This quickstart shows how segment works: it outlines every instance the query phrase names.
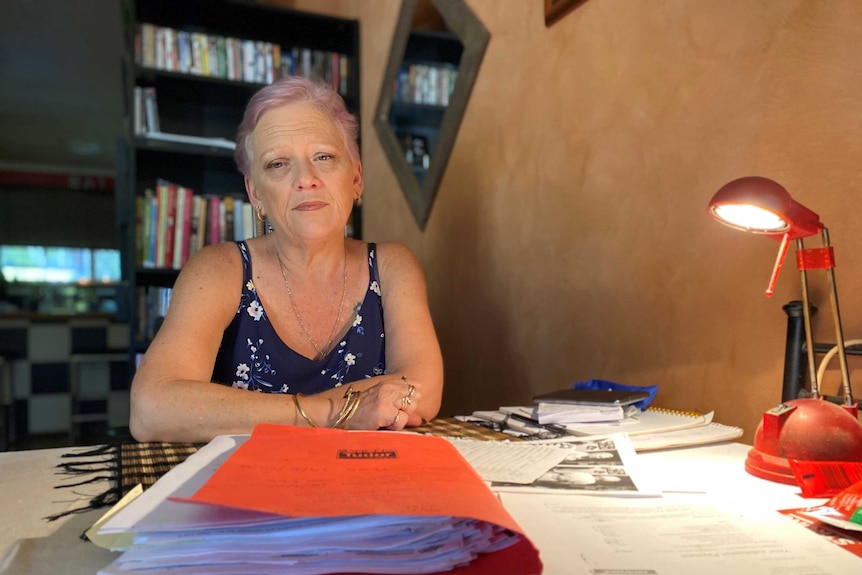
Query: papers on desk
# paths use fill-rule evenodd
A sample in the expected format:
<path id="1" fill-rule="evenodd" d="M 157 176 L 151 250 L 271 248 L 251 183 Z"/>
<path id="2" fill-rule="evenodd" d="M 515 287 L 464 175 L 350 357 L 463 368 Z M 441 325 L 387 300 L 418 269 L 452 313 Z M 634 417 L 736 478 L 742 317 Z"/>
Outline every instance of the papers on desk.
<path id="1" fill-rule="evenodd" d="M 553 442 L 573 435 L 583 437 L 600 437 L 621 433 L 628 434 L 636 451 L 641 451 L 707 444 L 732 440 L 742 436 L 743 430 L 739 427 L 723 425 L 713 422 L 713 411 L 705 414 L 651 407 L 644 411 L 628 407 L 623 419 L 611 421 L 539 424 L 536 407 L 502 407 L 493 411 L 476 411 L 471 415 L 460 419 L 487 426 L 525 440 L 543 442 Z"/>
<path id="2" fill-rule="evenodd" d="M 538 444 L 532 442 L 526 445 L 532 448 L 557 448 L 566 455 L 561 461 L 528 485 L 509 483 L 498 481 L 492 482 L 491 488 L 496 491 L 580 495 L 649 496 L 661 496 L 661 490 L 641 468 L 629 438 L 623 434 L 597 438 L 584 438 L 572 437 L 554 442 Z"/>
<path id="3" fill-rule="evenodd" d="M 623 420 L 624 410 L 622 406 L 616 405 L 577 405 L 562 403 L 549 403 L 541 402 L 532 408 L 532 418 L 542 425 L 551 423 L 560 424 L 591 423 Z"/>
<path id="4" fill-rule="evenodd" d="M 531 484 L 556 465 L 562 462 L 569 454 L 567 450 L 554 445 L 540 445 L 522 442 L 516 443 L 463 439 L 464 438 L 447 438 L 485 481 L 519 484 Z"/>
<path id="5" fill-rule="evenodd" d="M 355 432 L 260 425 L 249 439 L 223 436 L 215 439 L 105 522 L 99 533 L 133 533 L 135 543 L 100 574 L 118 575 L 158 568 L 179 575 L 188 573 L 277 574 L 367 573 L 436 573 L 456 569 L 456 574 L 502 572 L 526 575 L 542 571 L 537 552 L 493 494 L 449 442 L 441 438 L 388 432 Z"/>
<path id="6" fill-rule="evenodd" d="M 694 499 L 684 496 L 630 500 L 624 505 L 614 498 L 593 498 L 554 496 L 537 497 L 518 493 L 501 493 L 501 500 L 541 547 L 547 573 L 627 573 L 673 575 L 725 575 L 729 573 L 742 573 L 749 575 L 803 574 L 808 575 L 857 575 L 860 570 L 860 559 L 774 511 L 767 509 L 725 509 L 720 501 L 701 496 Z"/>

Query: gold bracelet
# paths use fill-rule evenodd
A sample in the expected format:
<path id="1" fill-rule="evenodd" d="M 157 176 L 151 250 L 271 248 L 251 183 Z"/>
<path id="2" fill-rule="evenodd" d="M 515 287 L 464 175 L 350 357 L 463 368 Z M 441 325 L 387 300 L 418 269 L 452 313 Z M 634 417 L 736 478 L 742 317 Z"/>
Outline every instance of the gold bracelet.
<path id="1" fill-rule="evenodd" d="M 293 396 L 293 398 L 296 409 L 301 416 L 310 427 L 317 427 L 313 420 L 308 416 L 301 406 L 299 400 L 299 396 L 302 395 L 298 393 Z"/>
<path id="2" fill-rule="evenodd" d="M 349 422 L 357 411 L 362 398 L 362 392 L 353 390 L 352 386 L 349 386 L 344 395 L 345 402 L 332 428 L 346 428 Z"/>

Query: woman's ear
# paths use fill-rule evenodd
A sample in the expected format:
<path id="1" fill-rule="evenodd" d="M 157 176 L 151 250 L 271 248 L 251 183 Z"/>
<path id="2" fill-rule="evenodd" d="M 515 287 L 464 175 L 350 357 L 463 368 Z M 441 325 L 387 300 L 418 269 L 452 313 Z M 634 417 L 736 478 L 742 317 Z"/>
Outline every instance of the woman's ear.
<path id="1" fill-rule="evenodd" d="M 244 177 L 244 183 L 249 200 L 255 212 L 257 217 L 260 221 L 264 221 L 266 218 L 266 214 L 264 210 L 262 202 L 257 194 L 256 189 L 252 181 L 248 177 Z"/>
<path id="2" fill-rule="evenodd" d="M 252 181 L 246 176 L 244 176 L 244 185 L 251 204 L 258 205 L 260 202 L 257 196 L 256 190 Z"/>
<path id="3" fill-rule="evenodd" d="M 360 162 L 357 162 L 354 173 L 353 185 L 354 185 L 354 202 L 360 202 L 361 198 L 364 188 L 364 182 L 362 172 L 362 166 Z"/>

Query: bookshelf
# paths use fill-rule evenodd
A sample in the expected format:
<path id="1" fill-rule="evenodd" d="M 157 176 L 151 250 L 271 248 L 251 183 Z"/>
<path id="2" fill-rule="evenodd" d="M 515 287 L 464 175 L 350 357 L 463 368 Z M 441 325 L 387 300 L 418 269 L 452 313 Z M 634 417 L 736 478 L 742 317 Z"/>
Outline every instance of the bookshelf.
<path id="1" fill-rule="evenodd" d="M 464 0 L 401 0 L 401 9 L 397 22 L 374 116 L 373 123 L 383 149 L 398 180 L 405 198 L 420 229 L 424 229 L 446 166 L 490 37 L 489 33 Z"/>
<path id="2" fill-rule="evenodd" d="M 422 184 L 431 162 L 431 154 L 437 143 L 437 137 L 457 79 L 458 67 L 464 47 L 455 34 L 443 31 L 415 30 L 409 34 L 403 62 L 397 73 L 396 85 L 389 112 L 389 123 L 402 148 L 406 160 L 418 182 Z"/>
<path id="3" fill-rule="evenodd" d="M 125 135 L 118 141 L 117 220 L 121 248 L 124 292 L 119 314 L 130 323 L 132 357 L 146 349 L 163 317 L 174 281 L 187 258 L 205 244 L 247 238 L 259 234 L 240 174 L 233 159 L 233 141 L 247 101 L 259 88 L 285 75 L 297 74 L 332 83 L 354 114 L 359 115 L 359 22 L 238 0 L 123 0 L 125 44 L 123 63 L 125 88 Z M 346 233 L 361 238 L 361 212 L 356 207 Z"/>

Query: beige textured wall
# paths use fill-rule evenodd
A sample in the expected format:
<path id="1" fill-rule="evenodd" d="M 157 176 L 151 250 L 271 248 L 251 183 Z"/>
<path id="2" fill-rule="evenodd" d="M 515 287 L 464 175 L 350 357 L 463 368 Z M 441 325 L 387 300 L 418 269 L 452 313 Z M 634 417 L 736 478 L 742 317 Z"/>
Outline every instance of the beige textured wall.
<path id="1" fill-rule="evenodd" d="M 772 300 L 763 294 L 779 244 L 722 227 L 707 217 L 704 209 L 713 192 L 729 180 L 746 175 L 769 176 L 786 186 L 796 199 L 820 214 L 837 249 L 837 273 L 846 337 L 862 337 L 862 237 L 857 230 L 859 191 L 862 181 L 862 4 L 856 0 L 590 0 L 549 29 L 543 25 L 542 0 L 466 0 L 491 33 L 491 41 L 425 232 L 417 229 L 377 140 L 371 122 L 398 8 L 397 0 L 332 1 L 331 11 L 361 20 L 362 31 L 363 149 L 366 183 L 365 234 L 368 240 L 396 239 L 408 244 L 421 257 L 428 279 L 430 300 L 446 362 L 445 415 L 529 401 L 532 395 L 593 377 L 660 388 L 658 405 L 716 411 L 716 420 L 744 427 L 749 441 L 762 411 L 780 400 L 786 318 L 780 306 L 799 297 L 799 279 L 790 256 Z M 813 302 L 822 309 L 816 327 L 818 340 L 833 341 L 824 273 L 812 273 Z M 295 7 L 327 10 L 328 3 L 293 1 Z M 837 390 L 836 361 L 825 383 L 829 393 Z"/>

